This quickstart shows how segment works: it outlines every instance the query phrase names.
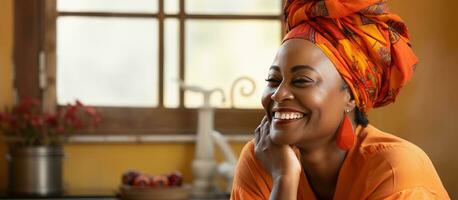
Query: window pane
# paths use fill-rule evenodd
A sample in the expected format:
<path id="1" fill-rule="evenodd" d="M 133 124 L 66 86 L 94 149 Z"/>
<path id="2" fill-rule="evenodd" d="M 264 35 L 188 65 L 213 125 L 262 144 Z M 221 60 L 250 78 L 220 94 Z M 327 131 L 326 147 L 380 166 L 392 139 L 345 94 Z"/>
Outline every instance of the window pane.
<path id="1" fill-rule="evenodd" d="M 212 89 L 216 87 L 221 87 L 224 91 L 228 100 L 231 84 L 238 78 L 242 76 L 248 76 L 255 80 L 257 88 L 254 95 L 248 98 L 243 98 L 237 92 L 234 104 L 236 107 L 251 108 L 257 108 L 261 107 L 261 95 L 265 86 L 265 79 L 281 39 L 280 29 L 281 24 L 277 21 L 262 21 L 252 20 L 248 21 L 224 20 L 215 21 L 209 20 L 189 20 L 186 25 L 186 72 L 186 83 L 201 86 L 208 89 Z M 186 92 L 185 97 L 185 107 L 194 107 L 202 105 L 203 101 L 201 95 L 193 92 Z M 224 104 L 217 103 L 222 99 L 215 94 L 212 100 L 214 105 L 223 105 L 219 107 L 228 107 L 230 104 L 229 100 Z M 240 91 L 239 87 L 236 91 Z"/>
<path id="2" fill-rule="evenodd" d="M 167 14 L 175 14 L 179 12 L 179 7 L 178 3 L 179 4 L 178 0 L 165 0 L 164 3 L 164 9 Z"/>
<path id="3" fill-rule="evenodd" d="M 164 63 L 164 106 L 170 108 L 175 108 L 179 106 L 179 86 L 178 82 L 179 76 L 179 60 L 178 56 L 179 50 L 179 43 L 178 45 L 179 37 L 178 32 L 179 24 L 177 19 L 165 19 L 164 30 L 165 32 L 164 37 L 165 41 L 164 46 L 164 58 L 165 56 Z"/>
<path id="4" fill-rule="evenodd" d="M 57 0 L 57 11 L 77 11 L 100 12 L 141 12 L 154 13 L 158 11 L 158 0 Z"/>
<path id="5" fill-rule="evenodd" d="M 157 70 L 157 21 L 152 19 L 99 18 L 92 17 L 59 17 L 57 23 L 57 95 L 59 104 L 64 104 L 77 98 L 90 105 L 117 106 L 131 106 L 148 107 L 157 106 L 158 101 L 157 92 L 158 83 Z"/>
<path id="6" fill-rule="evenodd" d="M 282 9 L 281 0 L 186 0 L 185 8 L 187 13 L 195 13 L 218 14 L 271 14 L 276 15 L 280 14 Z"/>

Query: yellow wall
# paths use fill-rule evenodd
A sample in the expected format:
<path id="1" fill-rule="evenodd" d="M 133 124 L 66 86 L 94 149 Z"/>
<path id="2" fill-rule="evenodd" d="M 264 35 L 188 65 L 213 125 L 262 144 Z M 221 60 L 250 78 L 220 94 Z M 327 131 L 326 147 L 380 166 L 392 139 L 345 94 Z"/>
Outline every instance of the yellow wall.
<path id="1" fill-rule="evenodd" d="M 13 26 L 13 13 L 12 0 L 2 0 L 0 3 L 0 108 L 2 109 L 6 106 L 11 106 L 13 98 L 12 85 L 12 56 Z M 0 134 L 0 188 L 5 188 L 6 184 L 7 165 L 5 159 L 3 159 L 6 152 L 6 148 L 4 142 L 3 134 Z"/>
<path id="2" fill-rule="evenodd" d="M 453 0 L 438 0 L 433 2 L 428 0 L 389 1 L 392 9 L 401 15 L 409 27 L 413 38 L 414 47 L 420 59 L 416 74 L 413 79 L 402 92 L 395 104 L 382 109 L 375 110 L 370 113 L 370 121 L 381 129 L 394 133 L 411 141 L 423 148 L 428 154 L 434 163 L 452 199 L 458 198 L 458 159 L 456 155 L 458 136 L 458 86 L 455 76 L 458 72 L 458 19 L 454 15 L 457 2 Z M 163 143 L 161 144 L 100 144 L 96 145 L 84 144 L 72 144 L 64 146 L 67 156 L 64 168 L 65 172 L 64 178 L 69 188 L 115 188 L 119 183 L 119 175 L 126 169 L 133 168 L 157 174 L 175 170 L 183 171 L 187 182 L 191 179 L 190 162 L 193 156 L 194 146 L 190 144 Z M 0 106 L 11 105 L 12 99 L 11 68 L 12 16 L 12 0 L 0 0 Z M 0 190 L 6 187 L 6 161 L 4 160 L 5 146 L 0 136 Z M 235 150 L 240 151 L 242 144 L 232 144 Z"/>
<path id="3" fill-rule="evenodd" d="M 158 144 L 105 144 L 101 145 L 81 144 L 73 144 L 65 146 L 65 152 L 67 156 L 64 169 L 64 178 L 71 188 L 80 189 L 103 188 L 115 188 L 119 185 L 121 173 L 128 169 L 136 169 L 153 174 L 161 174 L 177 170 L 183 173 L 185 182 L 191 182 L 192 173 L 191 168 L 191 163 L 194 156 L 194 145 L 190 143 L 181 144 L 179 143 L 162 143 Z M 240 143 L 232 143 L 231 145 L 236 152 L 239 153 L 244 144 Z M 220 161 L 222 156 L 217 152 L 216 156 Z"/>
<path id="4" fill-rule="evenodd" d="M 0 3 L 0 82 L 0 106 L 11 105 L 13 100 L 12 95 L 12 52 L 13 30 L 13 17 L 12 0 L 2 0 Z"/>

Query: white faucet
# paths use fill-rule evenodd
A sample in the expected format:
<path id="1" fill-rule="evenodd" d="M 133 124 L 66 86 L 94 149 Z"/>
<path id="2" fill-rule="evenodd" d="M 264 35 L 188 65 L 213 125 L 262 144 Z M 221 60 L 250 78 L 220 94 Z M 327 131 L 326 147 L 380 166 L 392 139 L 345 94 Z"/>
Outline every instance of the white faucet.
<path id="1" fill-rule="evenodd" d="M 228 187 L 225 192 L 230 191 L 235 165 L 237 161 L 236 157 L 223 135 L 218 132 L 214 129 L 214 108 L 211 106 L 210 101 L 211 95 L 217 92 L 221 93 L 223 103 L 225 100 L 225 96 L 222 89 L 218 88 L 207 90 L 197 86 L 192 86 L 186 85 L 180 80 L 180 87 L 186 90 L 194 92 L 202 93 L 204 98 L 204 103 L 198 110 L 198 123 L 195 153 L 195 157 L 192 163 L 193 179 L 193 197 L 207 197 L 213 193 L 215 193 L 215 189 L 214 178 L 217 172 L 222 174 L 226 178 Z M 215 142 L 220 148 L 225 158 L 225 162 L 217 166 L 214 155 L 214 146 L 213 142 Z"/>
<path id="2" fill-rule="evenodd" d="M 225 159 L 225 161 L 218 165 L 218 173 L 222 175 L 226 180 L 226 187 L 225 191 L 226 193 L 230 193 L 232 189 L 232 183 L 237 162 L 237 157 L 222 134 L 216 131 L 212 132 L 212 137 L 215 142 L 220 149 Z"/>

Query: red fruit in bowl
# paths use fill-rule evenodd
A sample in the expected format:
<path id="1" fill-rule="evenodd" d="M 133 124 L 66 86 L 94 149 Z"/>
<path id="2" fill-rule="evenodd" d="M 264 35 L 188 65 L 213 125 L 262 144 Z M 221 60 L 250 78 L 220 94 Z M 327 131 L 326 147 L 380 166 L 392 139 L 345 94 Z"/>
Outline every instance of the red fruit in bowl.
<path id="1" fill-rule="evenodd" d="M 169 181 L 167 177 L 168 176 L 162 175 L 157 175 L 159 176 L 154 176 L 152 179 L 152 180 L 154 183 L 154 187 L 167 187 L 169 185 Z"/>
<path id="2" fill-rule="evenodd" d="M 150 182 L 149 186 L 152 187 L 156 187 L 157 186 L 154 180 L 154 176 L 149 176 Z"/>
<path id="3" fill-rule="evenodd" d="M 125 185 L 130 185 L 132 186 L 135 179 L 135 178 L 141 174 L 140 172 L 132 170 L 131 170 L 124 172 L 122 176 L 122 183 Z"/>
<path id="4" fill-rule="evenodd" d="M 180 186 L 182 185 L 183 177 L 182 179 L 182 174 L 179 172 L 173 172 L 171 173 L 167 176 L 169 181 L 169 185 L 172 186 Z"/>
<path id="5" fill-rule="evenodd" d="M 149 186 L 151 181 L 150 180 L 149 176 L 145 174 L 140 174 L 142 175 L 139 175 L 134 179 L 133 186 L 138 186 L 142 187 Z"/>

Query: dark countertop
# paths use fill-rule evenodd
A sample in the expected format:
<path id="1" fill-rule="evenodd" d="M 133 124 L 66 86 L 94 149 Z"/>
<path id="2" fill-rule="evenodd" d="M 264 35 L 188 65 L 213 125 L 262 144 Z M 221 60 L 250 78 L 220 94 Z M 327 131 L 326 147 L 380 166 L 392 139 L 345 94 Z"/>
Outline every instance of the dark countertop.
<path id="1" fill-rule="evenodd" d="M 0 191 L 0 199 L 12 199 L 16 200 L 25 199 L 23 200 L 30 199 L 71 199 L 76 200 L 74 199 L 89 200 L 89 199 L 96 200 L 117 200 L 118 198 L 116 189 L 79 189 L 75 190 L 76 189 L 72 190 L 63 192 L 65 193 L 60 194 L 56 194 L 47 196 L 31 195 L 23 195 L 9 194 L 5 191 Z"/>
<path id="2" fill-rule="evenodd" d="M 75 189 L 70 191 L 66 191 L 62 194 L 58 195 L 44 196 L 33 196 L 15 195 L 7 194 L 6 191 L 0 191 L 0 199 L 22 200 L 26 200 L 41 199 L 39 200 L 47 199 L 51 200 L 60 199 L 83 200 L 120 200 L 121 198 L 117 193 L 117 189 L 81 189 L 75 190 Z M 228 200 L 230 195 L 222 193 L 224 194 L 218 194 L 210 195 L 207 197 L 191 197 L 190 200 Z"/>

